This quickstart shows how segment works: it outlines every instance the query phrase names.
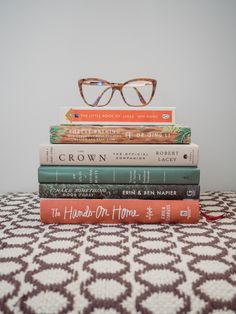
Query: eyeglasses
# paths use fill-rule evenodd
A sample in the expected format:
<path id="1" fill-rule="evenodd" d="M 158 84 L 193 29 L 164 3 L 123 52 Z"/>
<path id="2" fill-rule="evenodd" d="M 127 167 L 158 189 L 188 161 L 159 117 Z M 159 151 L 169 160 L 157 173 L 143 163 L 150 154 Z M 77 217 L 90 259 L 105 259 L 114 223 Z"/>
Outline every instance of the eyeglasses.
<path id="1" fill-rule="evenodd" d="M 123 83 L 111 83 L 105 80 L 97 78 L 89 78 L 85 79 L 78 80 L 78 84 L 81 96 L 87 105 L 96 107 L 100 107 L 108 105 L 117 89 L 119 91 L 125 103 L 129 106 L 138 107 L 142 107 L 148 105 L 151 101 L 155 93 L 157 82 L 155 79 L 145 78 L 139 78 L 130 80 Z"/>

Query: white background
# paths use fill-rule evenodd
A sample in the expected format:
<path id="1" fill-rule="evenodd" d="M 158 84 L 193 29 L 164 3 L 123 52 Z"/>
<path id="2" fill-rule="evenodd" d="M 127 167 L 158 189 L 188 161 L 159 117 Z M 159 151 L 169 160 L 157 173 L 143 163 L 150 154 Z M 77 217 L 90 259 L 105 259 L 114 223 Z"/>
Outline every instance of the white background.
<path id="1" fill-rule="evenodd" d="M 158 82 L 158 92 L 151 106 L 175 106 L 177 122 L 191 126 L 192 130 L 192 138 L 200 147 L 201 190 L 236 190 L 236 16 L 236 0 L 209 0 L 117 1 L 107 0 L 61 1 L 57 0 L 43 1 L 6 1 L 0 0 L 0 144 L 0 192 L 37 191 L 38 150 L 40 143 L 49 143 L 49 126 L 58 123 L 59 106 L 78 106 L 82 104 L 77 87 L 77 79 L 87 77 L 99 77 L 112 81 L 124 82 L 129 79 L 142 76 L 156 78 Z M 112 106 L 120 105 L 122 101 L 118 93 L 113 101 Z"/>

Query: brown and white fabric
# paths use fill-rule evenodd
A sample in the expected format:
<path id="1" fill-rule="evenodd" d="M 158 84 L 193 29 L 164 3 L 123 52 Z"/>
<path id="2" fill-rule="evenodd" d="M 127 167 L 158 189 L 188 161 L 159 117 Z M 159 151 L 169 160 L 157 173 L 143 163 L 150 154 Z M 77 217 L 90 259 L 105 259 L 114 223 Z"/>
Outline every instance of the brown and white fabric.
<path id="1" fill-rule="evenodd" d="M 236 193 L 226 193 L 210 192 L 201 194 L 202 211 L 214 215 L 227 211 L 227 217 L 213 222 L 207 222 L 203 217 L 198 225 L 42 225 L 39 220 L 39 200 L 37 194 L 5 194 L 0 197 L 0 313 L 35 313 L 39 314 L 80 313 L 104 313 L 108 314 L 145 313 L 165 314 L 182 313 L 211 314 L 236 313 Z"/>

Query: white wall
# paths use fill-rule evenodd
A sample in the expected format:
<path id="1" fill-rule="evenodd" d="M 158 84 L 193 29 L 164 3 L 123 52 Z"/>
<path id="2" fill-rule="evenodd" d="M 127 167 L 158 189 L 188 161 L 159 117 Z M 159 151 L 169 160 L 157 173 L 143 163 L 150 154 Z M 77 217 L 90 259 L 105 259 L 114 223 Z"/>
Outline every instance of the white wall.
<path id="1" fill-rule="evenodd" d="M 236 0 L 174 0 L 116 1 L 108 0 L 90 1 L 60 0 L 26 1 L 0 0 L 0 140 L 1 144 L 0 161 L 0 193 L 12 191 L 37 191 L 38 148 L 41 143 L 49 142 L 49 125 L 58 123 L 59 106 L 81 105 L 76 79 L 92 76 L 114 81 L 123 81 L 140 76 L 156 77 L 159 83 L 157 96 L 153 102 L 153 106 L 176 106 L 177 122 L 191 125 L 193 141 L 200 145 L 201 190 L 236 190 L 236 124 Z M 112 105 L 118 104 L 121 99 L 118 94 Z"/>

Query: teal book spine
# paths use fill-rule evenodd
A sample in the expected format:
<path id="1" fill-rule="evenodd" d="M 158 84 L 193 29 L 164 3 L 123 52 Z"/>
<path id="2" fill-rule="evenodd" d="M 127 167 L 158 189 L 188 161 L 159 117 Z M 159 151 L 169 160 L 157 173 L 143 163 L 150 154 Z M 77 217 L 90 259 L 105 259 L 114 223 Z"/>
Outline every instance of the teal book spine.
<path id="1" fill-rule="evenodd" d="M 91 167 L 87 166 L 40 166 L 38 169 L 38 179 L 39 183 L 72 183 L 95 184 L 199 184 L 200 178 L 200 169 L 196 167 L 142 167 L 134 166 L 130 167 L 126 166 L 95 166 Z"/>

